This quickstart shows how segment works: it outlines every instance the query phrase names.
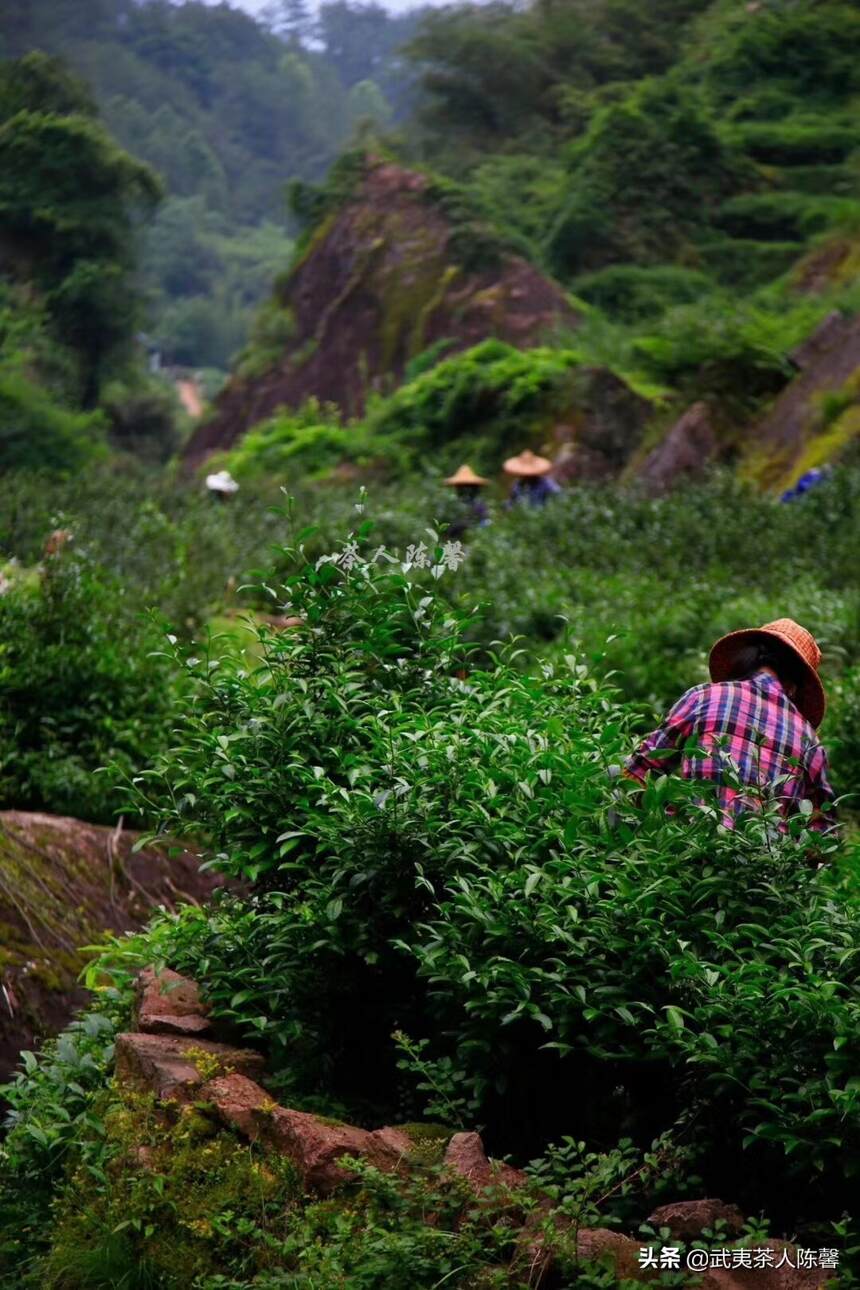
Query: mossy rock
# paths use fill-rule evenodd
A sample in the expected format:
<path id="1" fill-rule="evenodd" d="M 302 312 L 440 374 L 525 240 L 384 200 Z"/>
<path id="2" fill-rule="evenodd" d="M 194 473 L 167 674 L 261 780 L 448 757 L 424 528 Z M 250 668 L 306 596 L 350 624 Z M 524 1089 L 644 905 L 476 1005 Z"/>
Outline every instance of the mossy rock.
<path id="1" fill-rule="evenodd" d="M 0 977 L 10 1003 L 0 1013 L 0 1082 L 12 1073 L 21 1049 L 32 1049 L 39 1040 L 61 1030 L 85 999 L 78 979 L 86 960 L 79 947 L 99 941 L 106 931 L 123 932 L 142 926 L 158 905 L 174 906 L 179 892 L 196 901 L 206 900 L 220 880 L 200 872 L 198 858 L 187 852 L 171 857 L 167 848 L 151 846 L 134 853 L 137 834 L 89 824 L 65 817 L 9 811 L 0 813 Z"/>
<path id="2" fill-rule="evenodd" d="M 393 1127 L 407 1136 L 413 1145 L 413 1150 L 409 1158 L 411 1163 L 428 1166 L 441 1164 L 448 1144 L 456 1130 L 439 1124 L 419 1122 L 411 1122 Z"/>

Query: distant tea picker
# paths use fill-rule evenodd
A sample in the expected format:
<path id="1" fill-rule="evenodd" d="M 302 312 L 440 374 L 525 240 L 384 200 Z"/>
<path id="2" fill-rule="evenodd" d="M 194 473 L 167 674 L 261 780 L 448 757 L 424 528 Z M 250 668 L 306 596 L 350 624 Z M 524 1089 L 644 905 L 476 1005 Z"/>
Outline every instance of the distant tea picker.
<path id="1" fill-rule="evenodd" d="M 489 524 L 489 515 L 486 505 L 481 496 L 482 491 L 490 481 L 476 474 L 470 465 L 464 463 L 453 475 L 443 480 L 444 484 L 453 489 L 458 499 L 458 513 L 449 526 L 448 533 L 455 538 L 460 538 L 470 527 L 481 527 Z"/>
<path id="2" fill-rule="evenodd" d="M 552 461 L 529 450 L 525 450 L 519 454 L 506 460 L 503 466 L 504 472 L 516 480 L 509 497 L 508 506 L 524 503 L 533 506 L 543 506 L 548 500 L 562 491 L 560 485 L 549 476 L 553 466 Z"/>
<path id="3" fill-rule="evenodd" d="M 226 469 L 207 475 L 205 479 L 205 485 L 210 495 L 220 501 L 225 501 L 235 494 L 239 489 L 239 485 Z"/>
<path id="4" fill-rule="evenodd" d="M 562 492 L 561 486 L 550 476 L 554 462 L 527 449 L 503 462 L 503 469 L 506 475 L 513 478 L 515 482 L 506 504 L 508 508 L 522 503 L 532 506 L 542 506 L 552 497 Z M 464 464 L 453 474 L 442 481 L 445 485 L 455 490 L 461 502 L 461 509 L 450 526 L 450 533 L 459 537 L 468 528 L 489 524 L 489 514 L 480 493 L 491 481 L 476 474 L 470 465 Z"/>
<path id="5" fill-rule="evenodd" d="M 626 764 L 625 775 L 643 784 L 650 773 L 676 772 L 684 779 L 715 784 L 725 824 L 730 827 L 739 812 L 771 801 L 784 817 L 808 811 L 810 827 L 823 832 L 835 824 L 834 794 L 828 779 L 826 753 L 816 733 L 825 713 L 825 694 L 818 672 L 822 652 L 811 633 L 791 619 L 783 618 L 760 627 L 735 631 L 718 640 L 709 654 L 710 682 L 689 689 L 671 709 L 660 727 L 646 738 Z"/>

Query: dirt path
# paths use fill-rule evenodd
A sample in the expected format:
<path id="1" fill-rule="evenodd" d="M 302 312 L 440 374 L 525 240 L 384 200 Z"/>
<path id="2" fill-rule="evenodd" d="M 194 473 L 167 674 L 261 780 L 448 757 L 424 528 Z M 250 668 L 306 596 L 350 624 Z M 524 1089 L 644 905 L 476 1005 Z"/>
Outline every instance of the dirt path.
<path id="1" fill-rule="evenodd" d="M 203 413 L 203 402 L 200 389 L 196 381 L 188 379 L 183 379 L 176 382 L 176 388 L 183 406 L 187 413 L 195 419 Z"/>

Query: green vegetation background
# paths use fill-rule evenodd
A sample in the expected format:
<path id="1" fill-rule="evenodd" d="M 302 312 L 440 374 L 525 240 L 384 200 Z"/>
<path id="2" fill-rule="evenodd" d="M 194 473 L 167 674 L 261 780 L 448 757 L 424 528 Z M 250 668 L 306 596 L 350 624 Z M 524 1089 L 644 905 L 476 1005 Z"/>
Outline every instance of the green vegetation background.
<path id="1" fill-rule="evenodd" d="M 543 512 L 507 512 L 494 491 L 490 526 L 469 534 L 465 561 L 435 536 L 453 515 L 440 477 L 467 450 L 488 471 L 521 436 L 540 436 L 574 395 L 582 367 L 605 365 L 654 401 L 653 438 L 692 399 L 705 398 L 742 456 L 752 424 L 790 375 L 789 351 L 834 307 L 856 311 L 858 10 L 845 2 L 562 0 L 450 10 L 401 24 L 371 8 L 328 4 L 316 38 L 299 3 L 282 6 L 277 34 L 222 6 L 43 2 L 3 12 L 0 104 L 0 803 L 183 833 L 211 847 L 246 892 L 105 947 L 91 973 L 96 1006 L 16 1078 L 0 1164 L 0 1258 L 19 1283 L 73 1290 L 346 1286 L 518 1285 L 511 1215 L 477 1208 L 442 1179 L 431 1154 L 408 1186 L 365 1172 L 332 1203 L 308 1203 L 291 1173 L 214 1134 L 201 1114 L 164 1122 L 110 1086 L 113 1034 L 129 1020 L 131 972 L 154 958 L 201 977 L 220 1022 L 266 1049 L 273 1091 L 293 1104 L 371 1124 L 426 1115 L 450 1128 L 480 1124 L 493 1151 L 515 1153 L 558 1204 L 561 1274 L 582 1287 L 616 1284 L 576 1261 L 576 1227 L 611 1223 L 633 1233 L 660 1198 L 721 1193 L 810 1245 L 841 1247 L 850 1288 L 857 1264 L 858 1054 L 857 849 L 852 796 L 860 786 L 860 471 L 851 445 L 826 485 L 789 506 L 727 472 L 661 500 L 644 497 L 633 484 L 570 489 Z M 516 246 L 583 301 L 584 327 L 525 354 L 492 340 L 454 359 L 437 346 L 356 426 L 313 404 L 254 428 L 227 462 L 243 483 L 232 504 L 218 505 L 169 466 L 183 428 L 169 388 L 146 372 L 140 346 L 153 340 L 181 364 L 222 367 L 246 339 L 252 305 L 286 266 L 292 240 L 346 192 L 324 169 L 362 123 L 358 143 L 442 175 L 434 190 L 456 223 L 481 228 L 480 247 Z M 707 811 L 690 824 L 682 786 L 666 780 L 632 803 L 613 770 L 662 707 L 705 676 L 706 648 L 724 630 L 790 613 L 821 639 L 830 706 L 824 729 L 846 827 L 821 849 L 798 822 L 782 837 L 767 811 L 730 836 Z M 266 366 L 286 338 L 271 307 L 250 336 L 244 364 Z M 814 430 L 834 431 L 858 398 L 852 385 L 823 402 Z M 802 289 L 823 248 L 846 252 L 814 293 Z M 377 480 L 368 499 L 335 484 L 342 463 Z M 283 631 L 271 619 L 294 609 L 314 630 Z M 74 535 L 52 555 L 43 541 L 57 527 Z M 282 484 L 296 497 L 291 517 L 276 511 Z M 156 1152 L 157 1171 L 137 1170 L 140 1147 Z M 92 89 L 51 57 L 60 49 Z M 279 191 L 292 178 L 293 223 Z"/>

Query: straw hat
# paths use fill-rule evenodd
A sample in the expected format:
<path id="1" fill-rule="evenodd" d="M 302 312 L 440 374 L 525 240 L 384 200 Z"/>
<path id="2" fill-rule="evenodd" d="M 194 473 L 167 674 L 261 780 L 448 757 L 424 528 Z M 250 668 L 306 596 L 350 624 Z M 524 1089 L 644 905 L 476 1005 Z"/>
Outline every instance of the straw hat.
<path id="1" fill-rule="evenodd" d="M 443 480 L 444 485 L 457 486 L 484 486 L 488 484 L 488 480 L 477 475 L 468 464 L 462 464 L 453 475 Z"/>
<path id="2" fill-rule="evenodd" d="M 738 652 L 744 646 L 764 640 L 775 640 L 791 650 L 803 666 L 803 676 L 794 701 L 797 708 L 813 727 L 818 727 L 823 719 L 826 703 L 824 691 L 818 673 L 821 656 L 820 648 L 811 633 L 791 619 L 783 618 L 767 624 L 760 628 L 735 631 L 719 639 L 710 651 L 709 668 L 712 681 L 719 682 L 733 679 Z"/>
<path id="3" fill-rule="evenodd" d="M 530 450 L 526 450 L 517 456 L 507 459 L 504 463 L 503 468 L 506 473 L 519 477 L 533 477 L 545 475 L 552 469 L 552 462 L 548 459 L 537 455 Z"/>

